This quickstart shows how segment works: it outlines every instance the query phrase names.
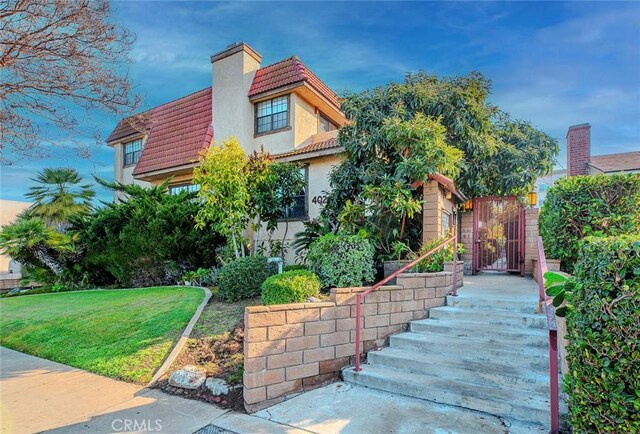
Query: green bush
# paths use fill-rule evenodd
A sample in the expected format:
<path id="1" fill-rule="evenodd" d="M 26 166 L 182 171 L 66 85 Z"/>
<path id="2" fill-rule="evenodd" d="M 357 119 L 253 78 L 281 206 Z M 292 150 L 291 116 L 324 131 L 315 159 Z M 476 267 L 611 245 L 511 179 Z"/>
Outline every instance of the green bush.
<path id="1" fill-rule="evenodd" d="M 285 265 L 283 269 L 284 272 L 290 271 L 303 270 L 309 270 L 308 266 L 299 264 L 293 264 L 291 265 Z"/>
<path id="2" fill-rule="evenodd" d="M 241 257 L 228 263 L 221 268 L 217 280 L 219 288 L 218 296 L 225 301 L 231 302 L 258 296 L 261 294 L 261 286 L 266 279 L 273 274 L 273 267 L 268 264 L 266 256 L 249 256 L 247 257 Z"/>
<path id="3" fill-rule="evenodd" d="M 375 277 L 374 260 L 374 248 L 366 237 L 361 233 L 357 235 L 337 234 L 325 234 L 311 244 L 308 255 L 309 268 L 318 275 L 324 287 L 345 287 L 360 286 L 364 283 L 370 283 Z"/>
<path id="4" fill-rule="evenodd" d="M 281 304 L 303 302 L 308 298 L 317 295 L 321 287 L 321 283 L 317 275 L 312 272 L 303 270 L 293 270 L 269 277 L 262 285 L 262 301 L 264 305 Z"/>
<path id="5" fill-rule="evenodd" d="M 589 237 L 581 243 L 575 267 L 575 283 L 570 300 L 571 306 L 567 314 L 567 356 L 570 372 L 565 377 L 565 389 L 567 393 L 572 427 L 575 433 L 640 433 L 640 316 L 640 233 L 626 236 L 603 238 Z"/>
<path id="6" fill-rule="evenodd" d="M 580 176 L 561 179 L 549 190 L 539 217 L 539 230 L 544 242 L 547 257 L 561 260 L 563 271 L 572 273 L 577 256 L 579 241 L 588 236 L 611 236 L 629 233 L 640 232 L 640 174 L 623 174 L 619 175 Z"/>
<path id="7" fill-rule="evenodd" d="M 444 263 L 453 260 L 453 244 L 450 243 L 416 264 L 410 271 L 420 273 L 429 272 L 439 272 L 444 271 Z M 421 249 L 417 252 L 413 253 L 408 257 L 411 262 L 429 251 L 433 249 L 450 237 L 447 236 L 435 239 L 428 243 L 423 245 Z M 464 248 L 462 244 L 458 244 L 458 257 L 464 253 Z"/>

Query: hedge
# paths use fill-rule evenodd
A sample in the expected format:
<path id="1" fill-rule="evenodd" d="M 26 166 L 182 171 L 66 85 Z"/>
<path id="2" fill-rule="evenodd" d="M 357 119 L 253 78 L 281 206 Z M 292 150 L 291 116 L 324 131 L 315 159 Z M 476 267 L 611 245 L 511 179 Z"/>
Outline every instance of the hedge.
<path id="1" fill-rule="evenodd" d="M 626 236 L 602 238 L 590 237 L 581 242 L 575 268 L 576 285 L 571 296 L 572 306 L 567 315 L 567 355 L 569 371 L 565 378 L 565 390 L 567 392 L 571 423 L 575 433 L 640 433 L 640 233 Z"/>
<path id="2" fill-rule="evenodd" d="M 262 302 L 266 305 L 304 302 L 307 298 L 318 295 L 321 285 L 320 281 L 317 275 L 309 271 L 301 270 L 293 270 L 269 277 L 262 285 Z"/>
<path id="3" fill-rule="evenodd" d="M 217 278 L 217 282 L 219 286 L 219 291 L 218 296 L 222 299 L 229 302 L 255 297 L 261 295 L 261 286 L 266 279 L 274 273 L 274 267 L 268 263 L 267 258 L 263 256 L 256 255 L 256 256 L 241 257 L 230 262 L 221 268 Z"/>
<path id="4" fill-rule="evenodd" d="M 544 242 L 547 257 L 561 260 L 563 270 L 572 274 L 577 256 L 579 241 L 588 236 L 610 236 L 640 232 L 640 174 L 621 174 L 617 175 L 576 176 L 559 180 L 549 190 L 540 213 L 539 222 L 540 233 Z"/>

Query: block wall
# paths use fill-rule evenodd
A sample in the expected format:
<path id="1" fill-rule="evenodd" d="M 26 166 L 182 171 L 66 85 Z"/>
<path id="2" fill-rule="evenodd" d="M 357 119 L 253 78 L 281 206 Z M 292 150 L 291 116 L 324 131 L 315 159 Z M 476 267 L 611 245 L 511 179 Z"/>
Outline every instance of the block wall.
<path id="1" fill-rule="evenodd" d="M 355 347 L 356 295 L 367 288 L 333 288 L 328 302 L 304 303 L 264 306 L 250 306 L 245 309 L 244 362 L 243 391 L 246 411 L 253 412 L 281 401 L 286 397 L 338 379 L 342 368 L 355 362 Z M 405 330 L 409 321 L 427 317 L 430 308 L 444 305 L 446 297 L 452 290 L 452 272 L 418 273 L 400 274 L 397 278 L 397 285 L 385 286 L 366 296 L 362 305 L 360 357 L 370 350 L 387 344 L 389 335 Z"/>

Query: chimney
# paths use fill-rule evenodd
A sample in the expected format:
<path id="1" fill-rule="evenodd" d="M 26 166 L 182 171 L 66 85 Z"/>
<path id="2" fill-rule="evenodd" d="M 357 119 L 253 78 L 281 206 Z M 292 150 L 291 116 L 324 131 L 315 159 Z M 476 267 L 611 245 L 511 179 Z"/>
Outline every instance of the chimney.
<path id="1" fill-rule="evenodd" d="M 567 140 L 567 168 L 568 176 L 585 175 L 589 175 L 590 149 L 590 124 L 586 123 L 569 127 L 566 138 Z"/>
<path id="2" fill-rule="evenodd" d="M 256 72 L 259 68 L 262 59 L 261 55 L 244 42 L 232 44 L 222 51 L 211 56 L 213 79 L 213 125 L 214 139 L 219 143 L 234 135 L 243 149 L 248 153 L 253 152 L 254 115 L 253 106 L 249 100 L 248 94 Z"/>

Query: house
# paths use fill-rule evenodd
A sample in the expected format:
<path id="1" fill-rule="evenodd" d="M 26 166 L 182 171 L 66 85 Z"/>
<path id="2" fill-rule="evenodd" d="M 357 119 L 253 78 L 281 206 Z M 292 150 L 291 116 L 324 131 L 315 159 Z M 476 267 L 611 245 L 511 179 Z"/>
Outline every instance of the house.
<path id="1" fill-rule="evenodd" d="M 5 289 L 13 288 L 17 286 L 22 277 L 21 270 L 21 265 L 10 257 L 0 253 L 0 290 Z M 31 206 L 32 204 L 28 202 L 5 200 L 0 200 L 0 227 L 7 225 L 15 221 L 17 217 Z"/>
<path id="2" fill-rule="evenodd" d="M 234 135 L 247 154 L 264 149 L 278 161 L 296 162 L 302 164 L 307 186 L 297 199 L 296 205 L 288 210 L 287 223 L 281 223 L 272 235 L 272 239 L 290 241 L 297 232 L 303 230 L 303 222 L 320 215 L 329 187 L 329 172 L 340 161 L 343 150 L 338 141 L 338 129 L 348 122 L 341 110 L 338 96 L 295 55 L 267 66 L 262 66 L 262 56 L 246 43 L 236 43 L 211 56 L 213 81 L 211 86 L 120 122 L 107 139 L 107 144 L 115 149 L 114 168 L 115 180 L 124 183 L 137 183 L 143 185 L 156 185 L 171 177 L 168 194 L 184 190 L 196 191 L 199 187 L 193 184 L 193 169 L 198 163 L 198 153 L 209 146 L 212 140 L 221 141 Z M 441 186 L 433 190 L 450 197 L 447 191 L 458 193 L 454 186 L 441 179 L 426 182 Z M 446 224 L 452 227 L 455 221 L 455 207 L 451 206 L 446 210 L 446 223 L 437 212 L 437 228 Z M 263 233 L 250 234 L 256 242 L 264 241 L 267 235 Z M 291 262 L 293 252 L 289 252 L 286 259 Z M 447 199 L 440 204 L 451 202 Z"/>
<path id="3" fill-rule="evenodd" d="M 567 169 L 558 169 L 538 179 L 535 185 L 535 190 L 538 194 L 538 206 L 541 207 L 545 199 L 547 190 L 559 179 L 569 176 L 626 173 L 640 173 L 640 151 L 591 156 L 591 126 L 587 123 L 569 127 L 566 138 L 567 142 Z"/>

